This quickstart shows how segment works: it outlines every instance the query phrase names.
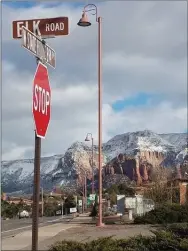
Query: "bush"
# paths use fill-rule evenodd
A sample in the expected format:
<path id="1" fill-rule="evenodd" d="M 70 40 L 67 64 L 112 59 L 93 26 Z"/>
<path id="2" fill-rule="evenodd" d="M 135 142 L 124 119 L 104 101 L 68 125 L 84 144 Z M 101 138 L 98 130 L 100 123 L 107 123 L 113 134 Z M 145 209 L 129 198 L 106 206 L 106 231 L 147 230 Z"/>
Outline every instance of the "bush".
<path id="1" fill-rule="evenodd" d="M 92 217 L 96 217 L 98 214 L 98 205 L 95 203 L 92 208 L 92 210 L 89 216 Z"/>
<path id="2" fill-rule="evenodd" d="M 178 205 L 179 204 L 175 204 L 173 205 L 165 205 L 155 209 L 149 212 L 142 216 L 138 216 L 134 219 L 134 223 L 137 224 L 160 224 L 175 223 L 188 222 L 188 206 Z"/>
<path id="3" fill-rule="evenodd" d="M 166 226 L 166 230 L 169 231 L 173 232 L 176 236 L 183 238 L 187 238 L 188 240 L 188 223 L 183 223 L 179 224 L 175 223 L 173 224 L 171 224 Z"/>
<path id="4" fill-rule="evenodd" d="M 155 232 L 156 237 L 149 237 L 139 236 L 127 239 L 112 239 L 112 237 L 99 238 L 99 239 L 87 243 L 83 243 L 72 241 L 65 241 L 59 242 L 52 246 L 49 251 L 188 251 L 188 240 L 187 236 L 183 237 L 178 234 L 182 229 L 188 229 L 188 224 L 186 225 L 175 225 L 169 226 Z"/>
<path id="5" fill-rule="evenodd" d="M 1 200 L 1 216 L 4 218 L 11 218 L 16 217 L 19 211 L 19 206 L 13 203 L 11 203 L 11 204 L 6 201 Z"/>

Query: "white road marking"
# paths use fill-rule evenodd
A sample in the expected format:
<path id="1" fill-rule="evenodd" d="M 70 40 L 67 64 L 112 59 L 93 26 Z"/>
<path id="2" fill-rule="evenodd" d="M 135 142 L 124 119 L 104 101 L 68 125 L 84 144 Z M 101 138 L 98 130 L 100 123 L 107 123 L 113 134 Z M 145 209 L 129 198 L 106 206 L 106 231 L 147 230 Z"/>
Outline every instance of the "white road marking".
<path id="1" fill-rule="evenodd" d="M 27 226 L 19 228 L 8 230 L 1 232 L 3 234 L 4 233 L 11 232 L 17 230 L 19 230 L 31 227 L 33 225 L 28 225 L 30 226 Z M 40 225 L 40 224 L 39 223 L 39 225 Z"/>
<path id="2" fill-rule="evenodd" d="M 25 228 L 29 228 L 33 225 L 29 225 L 27 226 L 26 226 L 18 228 L 8 230 L 1 232 L 2 234 L 5 233 L 11 232 L 16 230 L 27 229 Z M 49 223 L 57 221 L 63 218 L 60 218 L 58 219 L 53 220 L 40 223 L 39 222 L 39 226 L 45 224 L 45 223 Z"/>

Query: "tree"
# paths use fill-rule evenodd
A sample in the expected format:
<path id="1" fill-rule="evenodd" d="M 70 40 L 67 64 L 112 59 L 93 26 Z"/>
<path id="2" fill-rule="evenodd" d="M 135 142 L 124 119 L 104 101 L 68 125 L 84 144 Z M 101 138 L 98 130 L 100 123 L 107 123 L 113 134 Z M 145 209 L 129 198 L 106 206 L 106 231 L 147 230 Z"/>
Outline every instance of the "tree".
<path id="1" fill-rule="evenodd" d="M 11 203 L 11 204 L 6 201 L 1 200 L 1 216 L 5 218 L 11 218 L 15 217 L 18 213 L 19 209 L 18 205 L 17 205 L 13 203 Z"/>
<path id="2" fill-rule="evenodd" d="M 114 190 L 110 195 L 110 203 L 111 205 L 115 205 L 117 201 L 117 195 Z"/>
<path id="3" fill-rule="evenodd" d="M 151 185 L 151 187 L 146 188 L 146 190 L 144 192 L 144 197 L 151 199 L 156 203 L 160 204 L 164 204 L 165 202 L 178 203 L 179 203 L 179 188 L 171 186 L 168 186 L 167 181 L 170 176 L 171 170 L 170 168 L 166 168 L 162 167 L 158 166 L 160 167 L 155 167 L 155 172 L 152 173 L 152 177 L 150 178 L 154 181 L 153 182 Z"/>
<path id="4" fill-rule="evenodd" d="M 91 217 L 96 217 L 98 214 L 98 205 L 99 204 L 95 203 L 92 208 L 92 210 L 90 214 Z"/>
<path id="5" fill-rule="evenodd" d="M 135 190 L 134 189 L 129 187 L 124 183 L 118 185 L 118 190 L 119 194 L 125 195 L 128 196 L 134 196 L 135 194 Z"/>
<path id="6" fill-rule="evenodd" d="M 108 193 L 109 195 L 112 194 L 122 194 L 128 196 L 133 196 L 135 195 L 135 191 L 134 189 L 127 186 L 127 185 L 123 183 L 121 184 L 117 184 L 119 185 L 114 184 L 104 192 Z"/>
<path id="7" fill-rule="evenodd" d="M 75 199 L 73 195 L 69 195 L 65 200 L 64 206 L 66 207 L 64 208 L 71 208 L 76 207 L 76 203 Z"/>

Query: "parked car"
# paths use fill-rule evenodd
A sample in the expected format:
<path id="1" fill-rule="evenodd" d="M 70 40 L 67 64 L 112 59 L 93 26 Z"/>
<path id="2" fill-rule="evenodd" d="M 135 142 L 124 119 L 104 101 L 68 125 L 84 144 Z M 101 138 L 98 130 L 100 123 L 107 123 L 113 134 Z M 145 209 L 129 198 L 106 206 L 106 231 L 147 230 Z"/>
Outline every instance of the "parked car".
<path id="1" fill-rule="evenodd" d="M 19 219 L 24 218 L 29 218 L 29 212 L 25 210 L 24 210 L 18 213 L 18 215 Z"/>

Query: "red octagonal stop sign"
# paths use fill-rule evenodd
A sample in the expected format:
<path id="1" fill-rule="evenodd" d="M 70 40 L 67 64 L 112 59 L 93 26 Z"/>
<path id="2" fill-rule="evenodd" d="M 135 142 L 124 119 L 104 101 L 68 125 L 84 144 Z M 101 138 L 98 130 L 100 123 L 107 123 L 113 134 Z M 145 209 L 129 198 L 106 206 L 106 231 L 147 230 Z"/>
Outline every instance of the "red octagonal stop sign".
<path id="1" fill-rule="evenodd" d="M 48 75 L 48 71 L 46 66 L 40 62 L 39 61 L 35 75 L 33 85 L 33 99 L 32 110 L 35 123 L 35 127 L 37 136 L 41 138 L 45 137 L 48 126 L 50 120 L 51 100 L 51 92 L 49 80 Z"/>

